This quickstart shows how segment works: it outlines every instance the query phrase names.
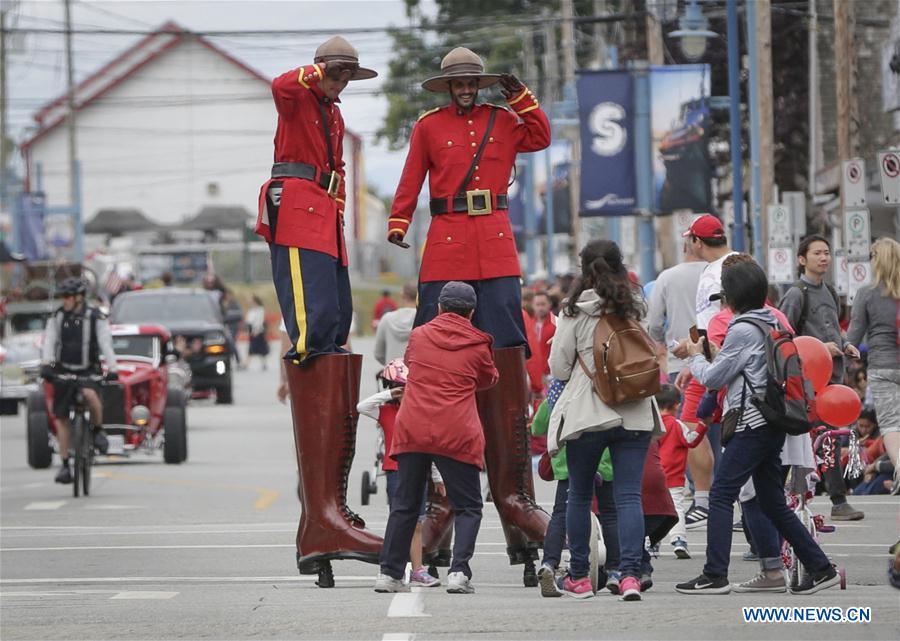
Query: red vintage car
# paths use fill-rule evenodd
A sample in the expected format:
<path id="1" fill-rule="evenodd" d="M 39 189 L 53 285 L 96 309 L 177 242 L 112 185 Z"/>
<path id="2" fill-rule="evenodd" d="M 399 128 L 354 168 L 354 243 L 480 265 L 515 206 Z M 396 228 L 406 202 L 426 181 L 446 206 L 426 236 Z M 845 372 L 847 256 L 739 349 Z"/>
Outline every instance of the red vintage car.
<path id="1" fill-rule="evenodd" d="M 109 455 L 127 456 L 138 451 L 151 454 L 162 448 L 165 462 L 176 464 L 187 460 L 187 443 L 186 404 L 190 395 L 188 366 L 179 367 L 178 356 L 173 347 L 170 332 L 160 325 L 111 325 L 111 332 L 118 363 L 118 381 L 104 383 L 102 387 L 103 409 L 103 425 L 109 440 Z M 53 411 L 53 385 L 45 381 L 41 390 L 32 393 L 27 400 L 28 463 L 32 468 L 47 468 L 51 463 L 52 453 L 58 450 L 56 438 L 57 426 Z"/>

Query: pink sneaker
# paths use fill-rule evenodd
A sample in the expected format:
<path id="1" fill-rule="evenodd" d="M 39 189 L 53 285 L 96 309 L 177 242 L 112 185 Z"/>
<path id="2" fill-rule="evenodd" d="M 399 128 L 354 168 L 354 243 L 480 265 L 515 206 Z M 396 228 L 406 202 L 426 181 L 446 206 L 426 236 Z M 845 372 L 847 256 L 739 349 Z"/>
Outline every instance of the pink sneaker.
<path id="1" fill-rule="evenodd" d="M 640 589 L 640 584 L 636 578 L 629 576 L 622 578 L 620 585 L 621 600 L 626 601 L 641 601 L 642 597 Z"/>
<path id="2" fill-rule="evenodd" d="M 410 587 L 436 587 L 441 585 L 440 580 L 429 574 L 426 567 L 422 566 L 411 574 L 409 583 Z"/>
<path id="3" fill-rule="evenodd" d="M 570 575 L 566 575 L 563 581 L 562 590 L 564 594 L 577 599 L 586 599 L 594 596 L 594 591 L 590 580 L 587 576 L 580 579 L 573 579 Z"/>

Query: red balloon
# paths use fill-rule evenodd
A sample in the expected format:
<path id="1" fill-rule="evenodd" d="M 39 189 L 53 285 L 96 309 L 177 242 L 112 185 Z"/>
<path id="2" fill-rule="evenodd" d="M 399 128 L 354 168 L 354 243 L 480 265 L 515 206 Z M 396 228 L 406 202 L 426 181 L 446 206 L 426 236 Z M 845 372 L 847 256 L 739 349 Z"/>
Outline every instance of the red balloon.
<path id="1" fill-rule="evenodd" d="M 846 385 L 830 385 L 816 395 L 816 410 L 820 419 L 829 425 L 835 427 L 846 427 L 858 419 L 861 407 L 861 402 L 855 391 Z"/>
<path id="2" fill-rule="evenodd" d="M 823 390 L 828 384 L 831 378 L 833 369 L 833 361 L 828 349 L 823 342 L 816 338 L 809 336 L 799 336 L 794 339 L 802 364 L 802 369 L 804 377 L 811 381 L 814 389 L 817 393 Z"/>

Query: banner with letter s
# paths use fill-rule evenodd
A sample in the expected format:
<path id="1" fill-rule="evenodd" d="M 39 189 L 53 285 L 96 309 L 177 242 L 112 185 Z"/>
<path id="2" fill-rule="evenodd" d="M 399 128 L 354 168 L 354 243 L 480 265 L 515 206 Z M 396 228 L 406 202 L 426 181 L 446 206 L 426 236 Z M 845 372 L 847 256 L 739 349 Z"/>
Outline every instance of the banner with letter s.
<path id="1" fill-rule="evenodd" d="M 577 86 L 581 135 L 581 179 L 580 212 L 583 217 L 633 214 L 636 206 L 636 190 L 634 146 L 633 81 L 629 71 L 589 71 L 578 73 Z"/>

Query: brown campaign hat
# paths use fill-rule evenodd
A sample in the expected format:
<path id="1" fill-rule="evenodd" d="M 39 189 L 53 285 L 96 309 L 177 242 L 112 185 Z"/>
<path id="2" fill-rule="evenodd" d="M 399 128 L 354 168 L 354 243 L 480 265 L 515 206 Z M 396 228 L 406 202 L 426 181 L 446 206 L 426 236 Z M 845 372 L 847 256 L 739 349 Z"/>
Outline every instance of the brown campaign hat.
<path id="1" fill-rule="evenodd" d="M 351 63 L 359 66 L 358 52 L 347 40 L 340 36 L 334 36 L 319 46 L 315 53 L 314 62 L 318 63 L 323 62 L 335 61 Z M 373 78 L 377 76 L 377 72 L 360 66 L 349 80 L 360 80 Z"/>
<path id="2" fill-rule="evenodd" d="M 449 90 L 449 81 L 454 78 L 476 77 L 479 81 L 478 85 L 479 89 L 493 85 L 499 81 L 500 74 L 484 74 L 484 65 L 482 59 L 468 48 L 458 47 L 449 52 L 443 59 L 441 63 L 441 75 L 430 78 L 421 84 L 424 89 L 435 92 L 444 92 Z"/>

